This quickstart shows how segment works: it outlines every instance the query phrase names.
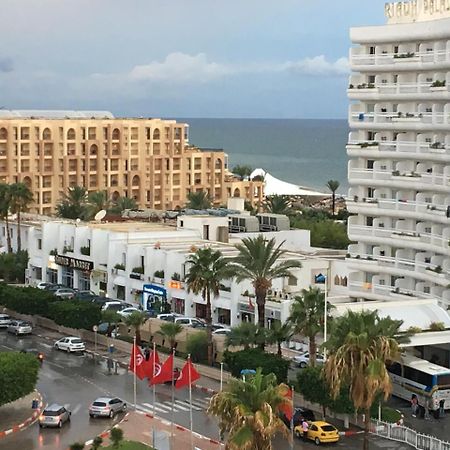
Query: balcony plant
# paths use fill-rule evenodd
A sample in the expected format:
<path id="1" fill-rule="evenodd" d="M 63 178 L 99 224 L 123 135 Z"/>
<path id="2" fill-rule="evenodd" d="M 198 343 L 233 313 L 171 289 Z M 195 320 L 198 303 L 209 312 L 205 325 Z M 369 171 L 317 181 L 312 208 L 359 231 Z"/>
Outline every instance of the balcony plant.
<path id="1" fill-rule="evenodd" d="M 88 246 L 81 246 L 80 249 L 80 253 L 87 256 L 90 256 L 90 247 Z"/>
<path id="2" fill-rule="evenodd" d="M 49 254 L 53 256 L 54 256 L 58 255 L 58 251 L 55 247 L 55 249 L 50 250 Z M 449 244 L 450 246 L 450 241 Z"/>
<path id="3" fill-rule="evenodd" d="M 444 323 L 442 322 L 431 322 L 429 326 L 430 331 L 444 331 L 446 328 Z"/>
<path id="4" fill-rule="evenodd" d="M 171 279 L 174 281 L 181 281 L 181 277 L 179 273 L 175 272 L 172 275 Z"/>
<path id="5" fill-rule="evenodd" d="M 445 144 L 442 143 L 437 141 L 438 142 L 435 142 L 429 145 L 430 148 L 433 149 L 445 149 Z"/>
<path id="6" fill-rule="evenodd" d="M 133 273 L 142 274 L 144 274 L 144 267 L 142 266 L 136 266 L 138 267 L 134 267 L 132 270 Z"/>
<path id="7" fill-rule="evenodd" d="M 398 170 L 394 170 L 393 172 L 392 170 L 392 175 L 395 176 L 400 176 L 400 171 Z"/>
<path id="8" fill-rule="evenodd" d="M 433 88 L 436 87 L 444 87 L 446 86 L 446 82 L 445 80 L 439 81 L 441 80 L 436 80 L 429 86 Z"/>
<path id="9" fill-rule="evenodd" d="M 65 245 L 64 244 L 63 251 L 62 253 L 65 254 L 69 252 L 73 252 L 73 248 L 69 247 L 71 246 Z"/>
<path id="10" fill-rule="evenodd" d="M 165 275 L 164 270 L 156 270 L 154 273 L 154 277 L 164 279 Z"/>
<path id="11" fill-rule="evenodd" d="M 125 265 L 120 263 L 116 263 L 118 264 L 115 264 L 114 268 L 118 270 L 125 270 Z"/>
<path id="12" fill-rule="evenodd" d="M 394 59 L 398 59 L 411 58 L 415 56 L 415 53 L 413 52 L 407 52 L 405 53 L 395 54 L 394 57 Z"/>

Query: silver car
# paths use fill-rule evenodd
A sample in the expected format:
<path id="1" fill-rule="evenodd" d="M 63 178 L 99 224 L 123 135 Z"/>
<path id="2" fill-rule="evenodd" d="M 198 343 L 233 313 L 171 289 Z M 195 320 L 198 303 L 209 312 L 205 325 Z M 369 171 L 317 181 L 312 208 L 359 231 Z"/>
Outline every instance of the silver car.
<path id="1" fill-rule="evenodd" d="M 57 350 L 63 350 L 69 352 L 84 352 L 85 350 L 85 344 L 80 338 L 76 337 L 64 337 L 66 338 L 62 338 L 55 342 L 54 347 Z"/>
<path id="2" fill-rule="evenodd" d="M 10 317 L 8 315 L 4 314 L 0 314 L 0 328 L 4 328 L 8 327 L 11 321 Z"/>
<path id="3" fill-rule="evenodd" d="M 118 398 L 101 397 L 96 399 L 89 407 L 89 417 L 108 417 L 113 418 L 118 413 L 126 411 L 127 407 L 125 402 Z"/>
<path id="4" fill-rule="evenodd" d="M 60 298 L 66 299 L 70 299 L 74 298 L 75 294 L 76 291 L 70 288 L 60 288 L 55 291 L 52 293 L 56 296 Z"/>
<path id="5" fill-rule="evenodd" d="M 39 417 L 39 425 L 41 428 L 46 427 L 57 427 L 61 428 L 64 423 L 70 420 L 71 412 L 67 410 L 64 406 L 57 404 L 53 404 L 44 409 L 44 410 Z"/>
<path id="6" fill-rule="evenodd" d="M 32 332 L 32 328 L 31 324 L 25 321 L 19 320 L 11 320 L 10 324 L 7 328 L 8 332 L 16 335 L 16 336 L 20 335 L 31 334 Z"/>

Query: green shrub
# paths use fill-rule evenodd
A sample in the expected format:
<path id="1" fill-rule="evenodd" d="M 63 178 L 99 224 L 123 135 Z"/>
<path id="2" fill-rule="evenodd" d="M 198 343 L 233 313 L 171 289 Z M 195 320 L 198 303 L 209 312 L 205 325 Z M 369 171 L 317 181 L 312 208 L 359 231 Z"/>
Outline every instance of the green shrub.
<path id="1" fill-rule="evenodd" d="M 411 326 L 407 329 L 407 333 L 410 334 L 414 334 L 421 333 L 422 331 L 422 329 L 420 327 L 416 326 Z"/>
<path id="2" fill-rule="evenodd" d="M 113 448 L 114 448 L 118 449 L 121 442 L 123 439 L 123 430 L 117 427 L 115 427 L 111 429 L 110 434 L 110 438 L 113 443 Z"/>
<path id="3" fill-rule="evenodd" d="M 442 322 L 431 322 L 429 326 L 429 329 L 432 331 L 444 331 L 446 328 L 444 323 Z"/>
<path id="4" fill-rule="evenodd" d="M 226 351 L 224 354 L 224 363 L 227 365 L 233 376 L 240 377 L 240 373 L 242 369 L 253 369 L 255 370 L 260 367 L 263 374 L 274 373 L 276 376 L 279 383 L 287 381 L 287 375 L 290 362 L 274 354 L 266 353 L 259 348 L 253 348 L 251 349 L 234 352 Z"/>
<path id="5" fill-rule="evenodd" d="M 59 301 L 54 295 L 49 292 L 35 288 L 29 287 L 15 287 L 4 284 L 0 284 L 0 304 L 21 314 L 48 316 L 49 307 L 52 304 Z"/>
<path id="6" fill-rule="evenodd" d="M 154 277 L 155 277 L 159 278 L 164 279 L 165 275 L 164 270 L 158 270 L 154 272 Z"/>
<path id="7" fill-rule="evenodd" d="M 38 377 L 39 363 L 35 355 L 13 352 L 0 352 L 0 406 L 18 399 L 30 393 L 34 390 Z"/>
<path id="8" fill-rule="evenodd" d="M 120 263 L 116 263 L 118 264 L 115 264 L 114 268 L 118 270 L 125 270 L 125 265 Z"/>
<path id="9" fill-rule="evenodd" d="M 95 304 L 73 300 L 65 301 L 63 301 L 53 303 L 49 309 L 48 317 L 55 321 L 57 324 L 73 328 L 91 330 L 93 326 L 101 322 L 101 310 L 100 306 Z"/>
<path id="10" fill-rule="evenodd" d="M 208 344 L 207 337 L 207 333 L 204 331 L 199 331 L 188 336 L 186 345 L 187 353 L 191 354 L 191 359 L 192 357 L 193 362 L 202 362 L 207 361 L 207 348 Z"/>
<path id="11" fill-rule="evenodd" d="M 140 266 L 136 266 L 138 267 L 134 267 L 132 270 L 133 273 L 144 274 L 144 267 Z"/>

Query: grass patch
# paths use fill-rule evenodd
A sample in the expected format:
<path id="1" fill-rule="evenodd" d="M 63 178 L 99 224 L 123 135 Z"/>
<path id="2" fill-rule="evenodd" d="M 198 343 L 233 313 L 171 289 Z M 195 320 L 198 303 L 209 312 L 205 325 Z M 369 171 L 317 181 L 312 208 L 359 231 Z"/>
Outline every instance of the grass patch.
<path id="1" fill-rule="evenodd" d="M 400 412 L 394 409 L 387 406 L 382 406 L 381 415 L 381 420 L 385 422 L 393 423 L 397 423 L 401 416 Z M 372 406 L 371 413 L 372 418 L 378 419 L 378 407 L 374 408 Z"/>
<path id="2" fill-rule="evenodd" d="M 119 446 L 118 450 L 154 450 L 154 448 L 136 441 L 122 441 Z M 111 445 L 107 447 L 99 447 L 103 450 L 117 450 Z"/>

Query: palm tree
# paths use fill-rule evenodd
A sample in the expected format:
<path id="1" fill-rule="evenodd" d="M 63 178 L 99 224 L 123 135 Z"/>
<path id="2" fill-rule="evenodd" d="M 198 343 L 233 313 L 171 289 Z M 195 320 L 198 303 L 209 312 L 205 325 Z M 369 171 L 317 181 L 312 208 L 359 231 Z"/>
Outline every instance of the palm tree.
<path id="1" fill-rule="evenodd" d="M 274 238 L 268 240 L 261 234 L 256 237 L 250 238 L 244 238 L 240 244 L 236 245 L 239 253 L 230 266 L 237 281 L 251 280 L 255 290 L 256 301 L 258 309 L 258 320 L 261 327 L 265 327 L 265 306 L 267 293 L 272 284 L 273 279 L 291 276 L 291 269 L 301 267 L 301 263 L 297 260 L 284 260 L 279 262 L 280 258 L 287 252 L 281 249 L 284 241 L 277 246 Z"/>
<path id="2" fill-rule="evenodd" d="M 139 311 L 135 311 L 123 319 L 124 323 L 129 327 L 134 327 L 136 340 L 136 345 L 141 346 L 141 337 L 140 330 L 142 325 L 147 321 L 148 317 L 146 313 Z"/>
<path id="3" fill-rule="evenodd" d="M 0 183 L 0 218 L 5 221 L 6 232 L 7 248 L 9 253 L 13 252 L 12 251 L 11 238 L 9 223 L 9 212 L 11 203 L 11 199 L 10 186 L 5 183 Z"/>
<path id="4" fill-rule="evenodd" d="M 282 325 L 280 321 L 275 321 L 267 332 L 267 341 L 270 343 L 277 343 L 277 352 L 278 356 L 282 357 L 282 351 L 281 344 L 284 342 L 289 341 L 293 334 L 292 326 L 290 322 L 286 322 Z"/>
<path id="5" fill-rule="evenodd" d="M 251 346 L 263 344 L 266 340 L 266 330 L 250 322 L 243 322 L 239 325 L 231 328 L 231 332 L 226 335 L 226 346 L 243 346 L 245 350 L 248 350 Z"/>
<path id="6" fill-rule="evenodd" d="M 399 356 L 399 331 L 402 321 L 379 317 L 377 311 L 368 311 L 356 312 L 348 311 L 346 315 L 335 320 L 326 347 L 329 351 L 329 356 L 324 369 L 325 378 L 330 385 L 332 396 L 336 398 L 342 386 L 350 386 L 350 396 L 356 409 L 364 409 L 365 415 L 365 429 L 363 450 L 368 450 L 369 443 L 370 409 L 375 400 L 379 395 L 383 395 L 386 401 L 392 389 L 391 380 L 385 364 L 389 361 L 396 360 Z M 401 340 L 409 340 L 404 336 Z"/>
<path id="7" fill-rule="evenodd" d="M 315 367 L 317 350 L 316 339 L 316 335 L 323 330 L 324 322 L 325 300 L 325 294 L 320 288 L 311 287 L 307 290 L 303 289 L 300 296 L 296 296 L 292 305 L 289 320 L 293 327 L 294 332 L 308 337 L 309 343 L 309 351 L 310 365 Z M 327 307 L 328 313 L 332 307 L 327 301 Z M 328 319 L 331 317 L 328 314 Z"/>
<path id="8" fill-rule="evenodd" d="M 103 322 L 108 324 L 107 335 L 109 337 L 111 337 L 112 332 L 115 327 L 120 320 L 121 320 L 121 316 L 115 311 L 110 309 L 105 309 L 107 310 L 102 311 L 101 316 Z"/>
<path id="9" fill-rule="evenodd" d="M 335 213 L 335 202 L 336 192 L 340 185 L 339 181 L 335 180 L 329 180 L 326 185 L 328 188 L 332 193 L 332 214 L 334 217 Z"/>
<path id="10" fill-rule="evenodd" d="M 291 203 L 288 197 L 283 195 L 274 195 L 267 198 L 266 207 L 267 211 L 273 214 L 282 214 L 287 215 L 290 213 Z"/>
<path id="11" fill-rule="evenodd" d="M 185 207 L 189 209 L 200 210 L 209 209 L 211 206 L 211 201 L 206 192 L 202 191 L 196 192 L 189 192 L 187 196 L 188 201 Z"/>
<path id="12" fill-rule="evenodd" d="M 108 209 L 111 203 L 108 197 L 108 193 L 105 191 L 96 191 L 88 194 L 89 212 L 91 217 L 94 217 L 99 211 Z"/>
<path id="13" fill-rule="evenodd" d="M 75 219 L 79 218 L 82 219 L 86 217 L 87 211 L 86 203 L 87 199 L 87 192 L 85 188 L 81 186 L 75 186 L 70 188 L 69 187 L 67 194 L 64 194 L 57 206 L 57 215 L 64 218 Z"/>
<path id="14" fill-rule="evenodd" d="M 183 326 L 179 324 L 170 322 L 165 323 L 161 324 L 160 329 L 157 333 L 161 335 L 165 338 L 169 340 L 170 346 L 173 350 L 176 346 L 176 336 L 183 331 Z"/>
<path id="15" fill-rule="evenodd" d="M 280 418 L 278 413 L 291 402 L 284 395 L 288 387 L 283 384 L 278 385 L 274 374 L 263 375 L 259 368 L 254 376 L 248 377 L 245 381 L 233 378 L 229 381 L 226 388 L 212 397 L 207 412 L 219 418 L 219 424 L 221 435 L 227 435 L 226 450 L 272 450 L 272 440 L 275 434 L 280 433 L 286 437 L 291 434 Z"/>
<path id="16" fill-rule="evenodd" d="M 242 179 L 246 177 L 249 177 L 253 170 L 252 167 L 251 167 L 247 165 L 237 165 L 232 169 L 232 173 L 235 175 L 239 176 Z"/>
<path id="17" fill-rule="evenodd" d="M 131 209 L 129 210 L 137 209 L 138 206 L 135 199 L 134 198 L 126 197 L 118 197 L 117 199 L 113 201 L 113 207 L 109 211 L 115 214 L 121 214 L 124 210 Z"/>
<path id="18" fill-rule="evenodd" d="M 192 292 L 196 295 L 201 294 L 206 304 L 206 316 L 208 348 L 208 362 L 211 366 L 213 362 L 212 320 L 211 307 L 211 295 L 218 298 L 221 282 L 225 279 L 230 278 L 232 274 L 228 267 L 228 261 L 225 259 L 220 251 L 208 247 L 206 248 L 198 249 L 195 254 L 190 255 L 186 262 L 189 266 L 189 270 L 185 278 L 188 292 Z"/>
<path id="19" fill-rule="evenodd" d="M 25 183 L 20 182 L 12 184 L 9 188 L 10 192 L 10 205 L 11 211 L 17 215 L 17 251 L 20 252 L 21 250 L 21 213 L 25 211 L 28 208 L 29 204 L 33 202 L 33 194 Z"/>

